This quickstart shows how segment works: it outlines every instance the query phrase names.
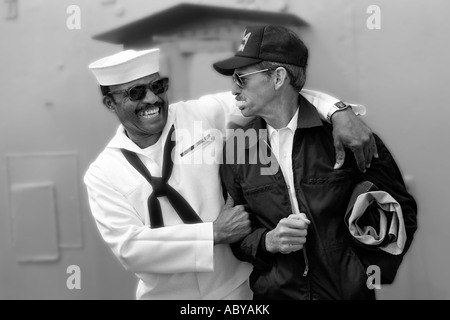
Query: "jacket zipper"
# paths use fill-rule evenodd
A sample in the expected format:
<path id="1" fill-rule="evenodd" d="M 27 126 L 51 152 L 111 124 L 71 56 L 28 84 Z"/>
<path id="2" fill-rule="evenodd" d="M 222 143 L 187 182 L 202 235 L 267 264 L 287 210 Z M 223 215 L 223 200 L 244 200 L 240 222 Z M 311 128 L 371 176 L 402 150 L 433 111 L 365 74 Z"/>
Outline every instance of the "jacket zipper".
<path id="1" fill-rule="evenodd" d="M 305 268 L 303 272 L 303 277 L 306 277 L 308 275 L 309 269 L 309 263 L 306 251 L 306 247 L 304 246 L 303 245 L 302 252 L 303 250 L 303 255 L 305 263 Z M 273 153 L 273 151 L 269 143 L 264 139 L 263 138 L 264 143 L 268 146 L 272 153 Z M 295 180 L 295 177 L 294 178 Z"/>
<path id="2" fill-rule="evenodd" d="M 305 263 L 305 268 L 303 273 L 303 277 L 306 277 L 309 271 L 309 264 L 305 246 L 303 246 L 302 252 L 303 250 L 303 255 Z"/>

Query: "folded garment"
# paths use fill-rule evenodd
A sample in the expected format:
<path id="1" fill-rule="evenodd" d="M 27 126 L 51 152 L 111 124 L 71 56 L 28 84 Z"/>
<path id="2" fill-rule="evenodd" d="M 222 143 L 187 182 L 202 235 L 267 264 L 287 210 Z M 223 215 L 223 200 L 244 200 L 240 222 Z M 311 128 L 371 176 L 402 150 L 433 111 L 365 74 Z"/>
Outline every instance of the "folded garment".
<path id="1" fill-rule="evenodd" d="M 353 238 L 360 244 L 381 249 L 386 252 L 395 255 L 402 254 L 406 240 L 406 231 L 401 206 L 391 195 L 386 192 L 377 190 L 377 187 L 372 183 L 368 181 L 364 181 L 356 186 L 351 197 L 344 220 Z"/>

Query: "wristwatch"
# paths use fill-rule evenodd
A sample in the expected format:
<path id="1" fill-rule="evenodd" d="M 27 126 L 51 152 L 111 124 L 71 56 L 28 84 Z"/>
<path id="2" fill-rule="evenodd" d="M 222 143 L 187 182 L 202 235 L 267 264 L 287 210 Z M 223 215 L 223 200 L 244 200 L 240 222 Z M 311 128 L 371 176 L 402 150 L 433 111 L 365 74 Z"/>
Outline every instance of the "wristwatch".
<path id="1" fill-rule="evenodd" d="M 327 119 L 331 124 L 331 118 L 334 113 L 338 111 L 341 111 L 346 109 L 351 108 L 351 105 L 345 103 L 341 101 L 340 101 L 336 103 L 335 103 L 330 109 L 327 115 Z"/>

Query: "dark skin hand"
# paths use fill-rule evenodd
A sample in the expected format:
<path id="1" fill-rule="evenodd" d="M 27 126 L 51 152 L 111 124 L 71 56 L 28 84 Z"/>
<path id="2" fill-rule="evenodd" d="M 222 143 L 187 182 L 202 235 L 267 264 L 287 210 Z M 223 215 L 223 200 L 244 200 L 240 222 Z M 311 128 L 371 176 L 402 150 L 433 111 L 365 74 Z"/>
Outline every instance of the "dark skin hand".
<path id="1" fill-rule="evenodd" d="M 238 205 L 234 206 L 234 200 L 229 194 L 227 200 L 221 212 L 217 218 L 213 223 L 214 239 L 214 244 L 229 243 L 233 243 L 240 240 L 251 232 L 251 224 L 248 213 L 243 205 Z"/>

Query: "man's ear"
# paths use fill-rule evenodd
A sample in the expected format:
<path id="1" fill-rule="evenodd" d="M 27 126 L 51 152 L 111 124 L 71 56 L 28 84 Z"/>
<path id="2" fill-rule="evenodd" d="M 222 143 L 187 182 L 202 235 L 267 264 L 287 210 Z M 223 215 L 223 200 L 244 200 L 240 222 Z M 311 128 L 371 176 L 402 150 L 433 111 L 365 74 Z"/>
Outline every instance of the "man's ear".
<path id="1" fill-rule="evenodd" d="M 281 67 L 280 67 L 276 69 L 274 74 L 275 78 L 275 90 L 277 90 L 279 89 L 288 81 L 287 76 L 287 72 L 285 68 Z"/>
<path id="2" fill-rule="evenodd" d="M 103 97 L 103 103 L 110 111 L 115 113 L 115 102 L 111 96 L 107 95 Z"/>

